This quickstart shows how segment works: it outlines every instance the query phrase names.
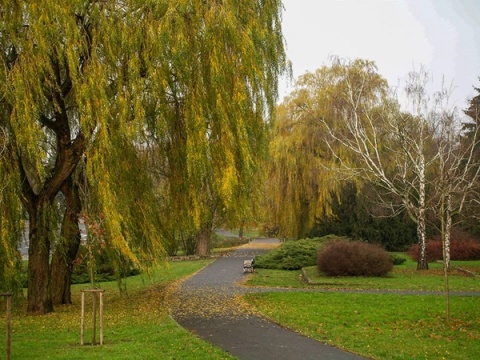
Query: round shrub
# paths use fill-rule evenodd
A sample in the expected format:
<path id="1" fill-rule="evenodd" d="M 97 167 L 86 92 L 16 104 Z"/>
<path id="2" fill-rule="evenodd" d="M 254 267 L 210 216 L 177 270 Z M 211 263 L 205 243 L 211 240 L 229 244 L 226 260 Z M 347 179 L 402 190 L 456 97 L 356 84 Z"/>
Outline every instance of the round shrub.
<path id="1" fill-rule="evenodd" d="M 357 241 L 352 242 L 344 241 L 334 241 L 324 246 L 319 252 L 317 260 L 317 267 L 320 273 L 330 276 L 384 276 L 393 269 L 393 262 L 388 252 L 378 245 Z"/>

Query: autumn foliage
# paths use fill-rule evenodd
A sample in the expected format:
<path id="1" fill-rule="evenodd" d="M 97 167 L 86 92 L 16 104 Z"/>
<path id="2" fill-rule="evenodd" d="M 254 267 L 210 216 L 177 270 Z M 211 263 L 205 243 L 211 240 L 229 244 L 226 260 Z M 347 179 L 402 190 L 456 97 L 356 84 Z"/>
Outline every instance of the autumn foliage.
<path id="1" fill-rule="evenodd" d="M 464 233 L 454 232 L 450 245 L 450 260 L 480 260 L 480 242 Z M 436 237 L 427 242 L 427 257 L 429 262 L 440 260 L 443 260 L 443 247 L 441 239 Z M 418 260 L 419 249 L 417 244 L 413 244 L 408 251 L 408 255 L 414 260 Z"/>
<path id="2" fill-rule="evenodd" d="M 393 262 L 387 251 L 378 245 L 357 241 L 352 242 L 344 241 L 334 241 L 324 246 L 318 254 L 317 263 L 318 271 L 329 276 L 383 276 L 393 269 Z"/>

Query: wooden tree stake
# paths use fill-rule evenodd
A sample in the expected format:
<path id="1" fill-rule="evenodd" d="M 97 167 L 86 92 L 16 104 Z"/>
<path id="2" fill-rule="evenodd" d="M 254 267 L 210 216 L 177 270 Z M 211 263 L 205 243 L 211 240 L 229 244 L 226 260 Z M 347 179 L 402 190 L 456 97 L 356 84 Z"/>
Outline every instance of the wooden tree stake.
<path id="1" fill-rule="evenodd" d="M 81 345 L 85 345 L 85 293 L 88 292 L 92 294 L 92 345 L 96 345 L 96 324 L 97 302 L 97 298 L 99 298 L 99 322 L 100 326 L 99 333 L 100 338 L 98 343 L 103 346 L 103 341 L 104 335 L 103 330 L 104 326 L 103 317 L 103 296 L 104 290 L 100 289 L 87 289 L 81 291 L 82 295 L 81 296 Z"/>

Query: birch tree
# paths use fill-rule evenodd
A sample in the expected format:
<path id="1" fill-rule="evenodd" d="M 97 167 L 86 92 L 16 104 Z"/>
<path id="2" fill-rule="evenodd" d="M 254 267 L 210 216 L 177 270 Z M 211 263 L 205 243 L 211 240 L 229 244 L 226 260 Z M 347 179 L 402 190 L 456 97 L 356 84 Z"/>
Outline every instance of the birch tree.
<path id="1" fill-rule="evenodd" d="M 420 254 L 417 269 L 428 269 L 426 242 L 427 205 L 427 175 L 433 160 L 429 153 L 429 143 L 431 139 L 431 132 L 425 108 L 425 89 L 426 79 L 412 74 L 408 80 L 405 89 L 406 95 L 411 101 L 413 113 L 402 113 L 394 99 L 383 96 L 379 93 L 373 96 L 365 91 L 372 76 L 376 74 L 376 67 L 371 63 L 361 71 L 353 74 L 350 70 L 350 64 L 337 59 L 333 65 L 343 70 L 339 79 L 344 85 L 345 91 L 342 97 L 345 103 L 345 109 L 335 127 L 324 119 L 319 119 L 328 134 L 327 143 L 338 164 L 336 170 L 353 177 L 359 177 L 375 185 L 378 190 L 377 197 L 380 204 L 389 210 L 393 217 L 405 210 L 417 225 L 417 232 Z M 355 158 L 355 163 L 345 161 L 344 157 L 331 144 L 336 144 L 350 152 L 350 159 Z"/>
<path id="2" fill-rule="evenodd" d="M 426 239 L 427 213 L 437 215 L 430 220 L 438 219 L 444 245 L 445 272 L 449 267 L 450 233 L 455 215 L 459 215 L 464 210 L 465 204 L 478 180 L 478 159 L 474 156 L 478 143 L 476 128 L 469 140 L 460 145 L 461 131 L 460 120 L 455 110 L 450 110 L 448 106 L 449 91 L 443 87 L 430 97 L 426 91 L 429 80 L 428 73 L 424 69 L 408 74 L 404 90 L 406 98 L 410 100 L 411 112 L 401 111 L 395 101 L 375 100 L 369 108 L 361 107 L 364 95 L 364 86 L 353 86 L 359 84 L 358 78 L 354 78 L 345 70 L 344 77 L 347 91 L 345 98 L 350 110 L 345 112 L 341 122 L 347 131 L 343 133 L 335 129 L 323 119 L 320 119 L 330 136 L 330 141 L 337 142 L 357 157 L 359 161 L 355 166 L 348 162 L 328 143 L 340 165 L 338 169 L 353 176 L 358 176 L 378 186 L 378 200 L 395 215 L 400 211 L 407 211 L 416 224 L 420 252 L 417 269 L 428 269 Z M 368 80 L 368 71 L 362 75 L 360 84 L 366 84 Z"/>
<path id="3" fill-rule="evenodd" d="M 435 183 L 433 196 L 434 200 L 432 205 L 439 223 L 439 230 L 441 235 L 443 252 L 446 304 L 446 314 L 448 320 L 450 315 L 449 294 L 450 251 L 451 239 L 451 231 L 454 226 L 463 223 L 465 218 L 464 213 L 466 208 L 472 200 L 478 198 L 478 184 L 480 173 L 480 160 L 477 153 L 480 139 L 477 118 L 474 113 L 475 97 L 471 102 L 471 107 L 465 113 L 472 115 L 472 121 L 465 123 L 459 115 L 456 108 L 450 110 L 447 106 L 449 91 L 444 91 L 436 94 L 436 102 L 440 105 L 440 111 L 434 112 L 435 136 L 435 143 L 437 159 L 435 166 L 436 172 L 434 179 Z"/>

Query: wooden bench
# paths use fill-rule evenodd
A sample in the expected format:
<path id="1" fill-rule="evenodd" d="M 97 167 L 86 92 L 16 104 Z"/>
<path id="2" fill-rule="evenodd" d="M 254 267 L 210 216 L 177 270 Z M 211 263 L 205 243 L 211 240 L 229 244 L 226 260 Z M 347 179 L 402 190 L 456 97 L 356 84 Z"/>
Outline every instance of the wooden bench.
<path id="1" fill-rule="evenodd" d="M 254 267 L 255 259 L 252 259 L 248 260 L 244 260 L 243 267 L 243 273 L 253 273 L 254 271 Z"/>

